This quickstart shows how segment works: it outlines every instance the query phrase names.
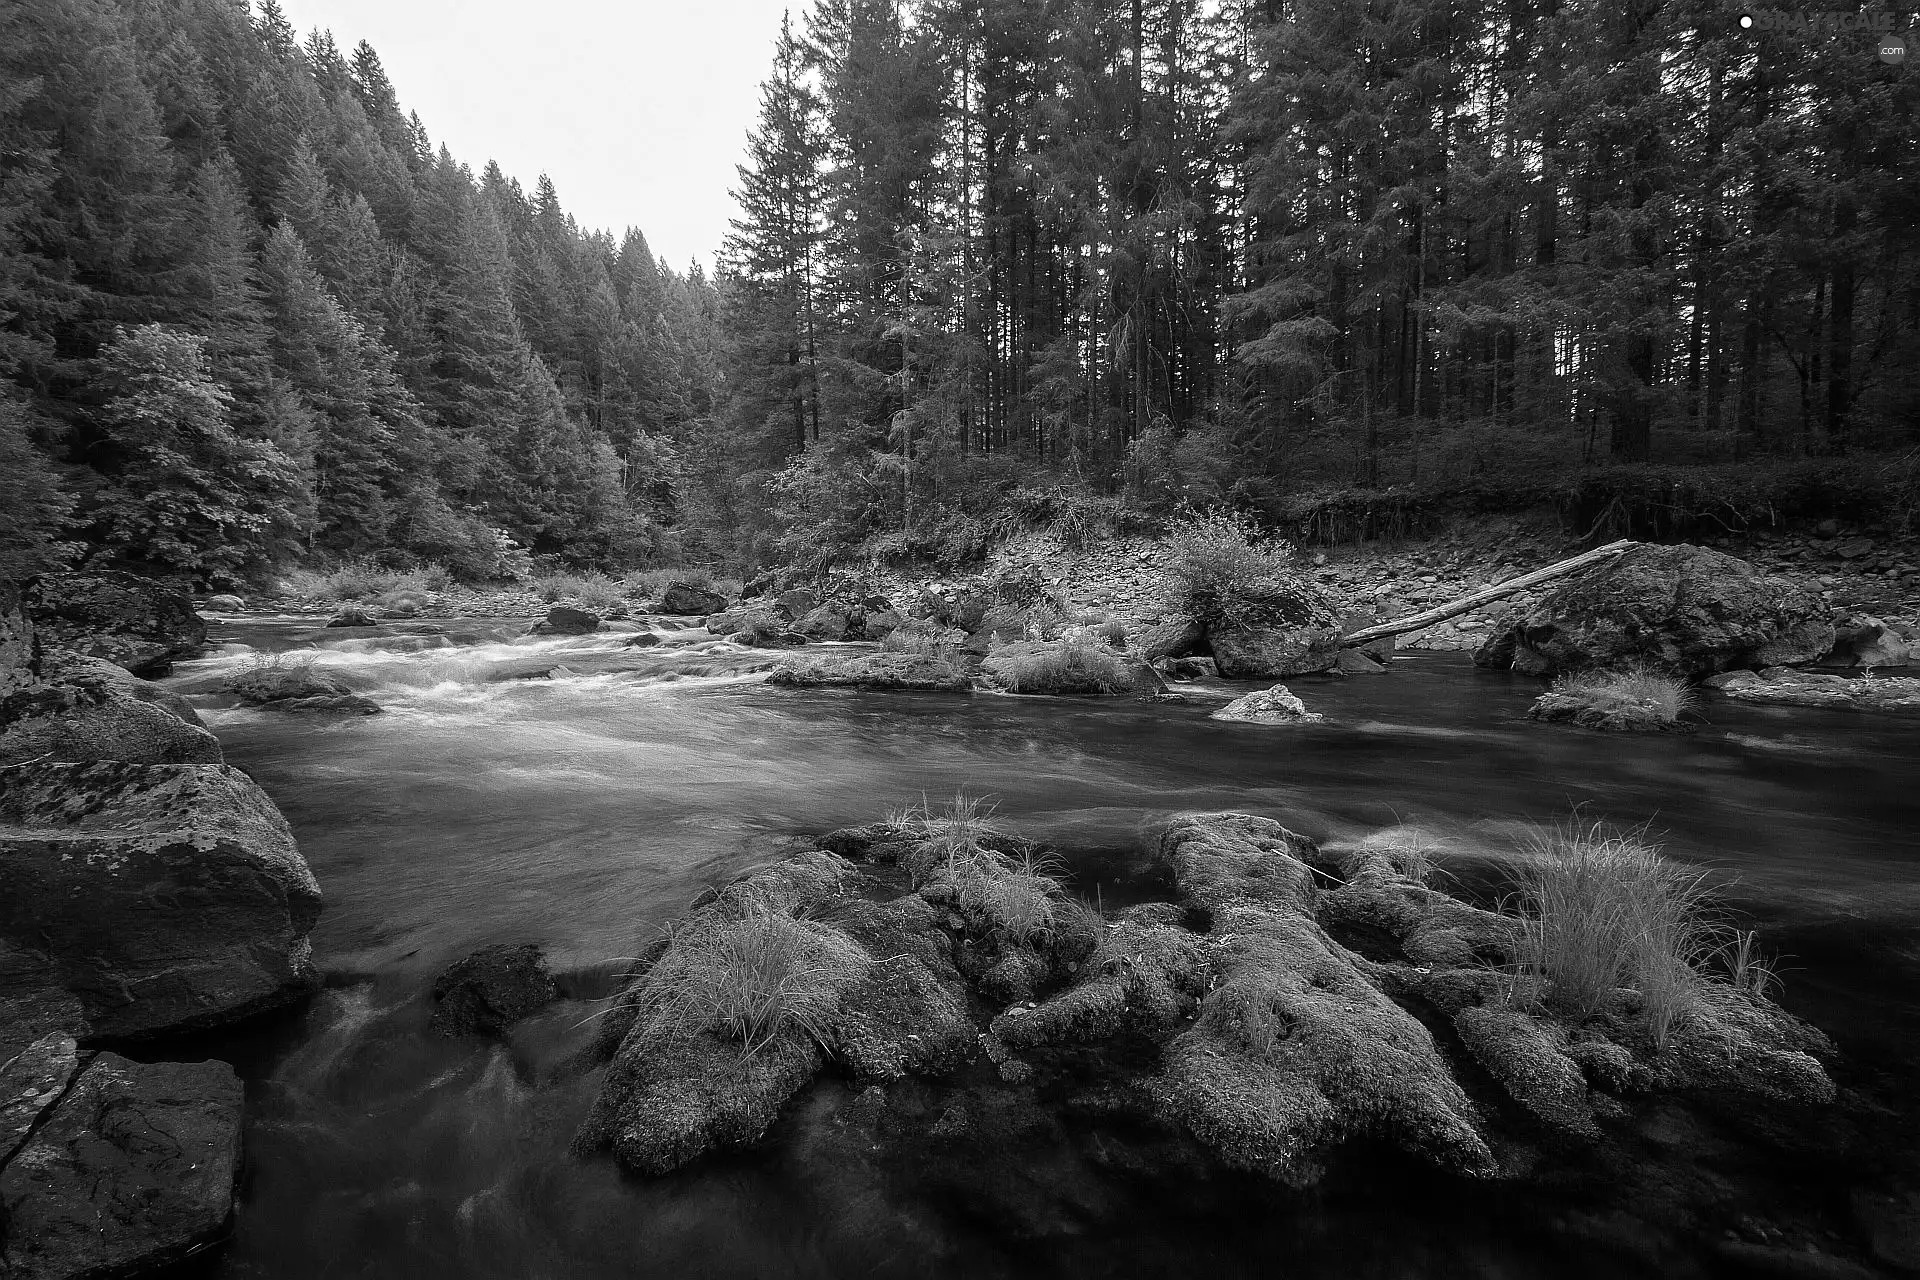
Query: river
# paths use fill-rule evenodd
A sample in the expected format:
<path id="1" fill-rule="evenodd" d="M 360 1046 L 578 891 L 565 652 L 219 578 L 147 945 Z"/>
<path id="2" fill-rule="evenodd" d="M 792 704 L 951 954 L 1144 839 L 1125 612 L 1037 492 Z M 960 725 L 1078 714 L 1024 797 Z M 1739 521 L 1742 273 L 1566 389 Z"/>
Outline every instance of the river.
<path id="1" fill-rule="evenodd" d="M 594 1084 L 563 1068 L 624 962 L 703 887 L 780 853 L 797 835 L 876 820 L 891 806 L 965 793 L 991 797 L 1000 820 L 1058 849 L 1080 892 L 1109 906 L 1152 893 L 1151 832 L 1170 810 L 1231 808 L 1268 815 L 1318 838 L 1406 821 L 1444 833 L 1463 866 L 1500 858 L 1526 825 L 1569 815 L 1649 826 L 1672 855 L 1712 870 L 1727 902 L 1785 956 L 1784 1003 L 1837 1038 L 1856 1086 L 1891 1099 L 1912 1128 L 1920 1059 L 1920 726 L 1912 720 L 1711 702 L 1697 732 L 1624 738 L 1524 720 L 1538 682 L 1474 670 L 1462 654 L 1405 654 L 1386 675 L 1293 683 L 1326 724 L 1281 729 L 1210 721 L 1204 705 L 781 689 L 738 671 L 768 658 L 689 632 L 656 649 L 625 649 L 625 636 L 523 637 L 524 621 L 468 619 L 398 637 L 331 641 L 308 620 L 229 622 L 215 636 L 230 652 L 181 666 L 168 683 L 195 701 L 232 763 L 250 772 L 286 813 L 327 899 L 313 945 L 328 988 L 301 1010 L 211 1042 L 248 1080 L 247 1176 L 233 1238 L 207 1267 L 217 1277 L 481 1277 L 1270 1274 L 1279 1250 L 1293 1275 L 1626 1276 L 1639 1268 L 1502 1215 L 1498 1193 L 1461 1196 L 1420 1183 L 1406 1195 L 1281 1196 L 1248 1210 L 1198 1190 L 1188 1205 L 1138 1193 L 1078 1163 L 1062 1201 L 1012 1223 L 933 1204 L 918 1188 L 846 1183 L 807 1160 L 803 1129 L 834 1104 L 831 1086 L 796 1109 L 763 1153 L 718 1159 L 655 1183 L 565 1153 Z M 517 1027 L 507 1044 L 435 1037 L 426 1030 L 432 976 L 459 955 L 491 942 L 539 942 L 573 999 Z M 220 676 L 277 650 L 305 656 L 385 706 L 379 716 L 319 719 L 222 705 Z"/>

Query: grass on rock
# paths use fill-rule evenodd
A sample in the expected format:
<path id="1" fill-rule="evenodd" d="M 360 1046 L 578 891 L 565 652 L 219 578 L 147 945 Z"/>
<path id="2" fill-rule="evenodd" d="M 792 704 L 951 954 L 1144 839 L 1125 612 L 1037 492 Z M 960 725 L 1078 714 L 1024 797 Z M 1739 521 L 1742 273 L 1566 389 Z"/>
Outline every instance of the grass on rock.
<path id="1" fill-rule="evenodd" d="M 1567 720 L 1585 727 L 1621 731 L 1663 730 L 1674 727 L 1694 704 L 1694 697 L 1683 679 L 1648 667 L 1633 667 L 1621 670 L 1572 673 L 1557 678 L 1551 689 L 1537 700 L 1529 714 L 1532 719 Z"/>
<path id="2" fill-rule="evenodd" d="M 651 1039 L 670 1040 L 711 1032 L 739 1045 L 750 1057 L 790 1030 L 822 1042 L 845 988 L 858 978 L 870 959 L 847 935 L 812 920 L 801 919 L 764 903 L 750 903 L 738 917 L 697 916 L 674 932 L 669 948 L 645 975 L 629 1000 Z"/>
<path id="3" fill-rule="evenodd" d="M 882 651 L 904 653 L 952 662 L 958 658 L 959 645 L 952 637 L 952 630 L 931 620 L 907 619 L 882 639 L 880 643 Z"/>
<path id="4" fill-rule="evenodd" d="M 1641 832 L 1623 831 L 1598 823 L 1580 826 L 1570 822 L 1533 834 L 1522 878 L 1520 904 L 1523 926 L 1514 991 L 1517 1003 L 1543 1007 L 1577 1020 L 1619 1010 L 1624 992 L 1656 1048 L 1663 1048 L 1726 958 L 1727 930 L 1713 919 L 1711 891 L 1704 875 L 1669 860 Z M 1762 994 L 1767 983 L 1751 939 L 1737 941 L 1735 957 L 1743 966 L 1729 975 L 1749 994 Z"/>
<path id="5" fill-rule="evenodd" d="M 1001 852 L 986 845 L 992 806 L 986 799 L 959 794 L 940 812 L 924 802 L 890 813 L 886 823 L 909 837 L 909 848 L 898 860 L 916 889 L 943 884 L 956 908 L 1013 945 L 1033 946 L 1053 934 L 1070 902 L 1061 894 L 1055 863 L 1030 851 Z"/>
<path id="6" fill-rule="evenodd" d="M 1055 642 L 1012 642 L 993 651 L 984 659 L 983 668 L 997 685 L 1015 694 L 1114 694 L 1132 687 L 1132 680 L 1125 659 L 1092 635 L 1077 632 Z"/>

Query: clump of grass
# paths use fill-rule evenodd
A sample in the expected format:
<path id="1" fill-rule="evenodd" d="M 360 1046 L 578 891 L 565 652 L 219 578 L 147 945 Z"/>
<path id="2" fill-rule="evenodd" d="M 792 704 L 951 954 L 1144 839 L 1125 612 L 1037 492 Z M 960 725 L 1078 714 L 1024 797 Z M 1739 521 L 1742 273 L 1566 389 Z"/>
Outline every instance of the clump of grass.
<path id="1" fill-rule="evenodd" d="M 1337 620 L 1327 595 L 1299 570 L 1292 544 L 1265 535 L 1248 515 L 1223 508 L 1188 515 L 1170 526 L 1168 541 L 1172 554 L 1169 605 L 1208 626 L 1330 626 Z"/>
<path id="2" fill-rule="evenodd" d="M 1057 867 L 1052 861 L 1028 849 L 1004 853 L 986 845 L 992 806 L 986 798 L 958 795 L 938 813 L 925 802 L 891 812 L 886 821 L 908 838 L 908 849 L 897 860 L 916 888 L 943 883 L 957 909 L 1007 943 L 1023 946 L 1038 945 L 1055 932 L 1068 905 L 1055 878 Z"/>
<path id="3" fill-rule="evenodd" d="M 383 612 L 403 615 L 416 614 L 428 604 L 428 595 L 426 591 L 409 587 L 403 587 L 385 593 L 374 599 L 373 604 Z"/>
<path id="4" fill-rule="evenodd" d="M 398 591 L 424 594 L 443 589 L 451 582 L 451 576 L 443 566 L 434 565 L 408 570 L 388 568 L 368 559 L 347 560 L 331 569 L 296 568 L 283 575 L 281 588 L 290 594 L 312 598 L 352 601 L 385 596 Z"/>
<path id="5" fill-rule="evenodd" d="M 583 574 L 554 573 L 537 576 L 531 583 L 533 590 L 547 603 L 563 603 L 576 606 L 604 616 L 616 614 L 626 609 L 627 599 L 625 582 L 596 571 Z"/>
<path id="6" fill-rule="evenodd" d="M 1637 666 L 1615 671 L 1592 671 L 1563 675 L 1534 704 L 1529 718 L 1570 721 L 1586 727 L 1620 731 L 1645 731 L 1671 729 L 1694 704 L 1694 696 L 1683 679 L 1649 667 Z"/>
<path id="7" fill-rule="evenodd" d="M 957 658 L 959 647 L 951 637 L 949 629 L 931 620 L 907 619 L 882 639 L 880 643 L 882 651 L 903 653 L 952 661 Z"/>
<path id="8" fill-rule="evenodd" d="M 1517 999 L 1579 1020 L 1618 1010 L 1622 991 L 1636 994 L 1640 1021 L 1657 1049 L 1665 1047 L 1672 1032 L 1694 1006 L 1706 980 L 1704 972 L 1715 953 L 1719 932 L 1709 916 L 1711 894 L 1704 876 L 1668 860 L 1639 831 L 1622 831 L 1597 823 L 1579 827 L 1570 822 L 1534 834 L 1521 888 L 1523 934 L 1518 953 L 1515 992 Z"/>
<path id="9" fill-rule="evenodd" d="M 1132 687 L 1132 679 L 1123 658 L 1093 636 L 1078 632 L 1052 642 L 1018 642 L 1002 646 L 988 655 L 982 666 L 997 684 L 1011 692 L 1035 694 L 1113 694 Z"/>
<path id="10" fill-rule="evenodd" d="M 331 678 L 314 673 L 314 656 L 282 653 L 255 654 L 238 670 L 226 676 L 222 683 L 222 690 L 251 703 L 264 703 L 292 697 L 306 696 L 316 693 L 345 693 L 346 689 Z"/>
<path id="11" fill-rule="evenodd" d="M 1379 860 L 1394 875 L 1418 884 L 1427 884 L 1439 871 L 1435 856 L 1444 850 L 1446 841 L 1421 827 L 1406 825 L 1396 825 L 1369 833 L 1359 841 L 1356 852 L 1362 858 Z"/>
<path id="12" fill-rule="evenodd" d="M 1088 617 L 1085 624 L 1088 633 L 1115 650 L 1123 650 L 1127 647 L 1128 629 L 1125 622 L 1108 614 L 1103 613 Z"/>
<path id="13" fill-rule="evenodd" d="M 638 981 L 624 1002 L 638 1009 L 638 1023 L 651 1039 L 671 1041 L 710 1032 L 738 1044 L 749 1057 L 791 1030 L 823 1043 L 844 989 L 859 977 L 871 959 L 844 933 L 818 922 L 801 919 L 761 902 L 749 902 L 738 916 L 699 915 L 675 932 L 665 953 Z"/>

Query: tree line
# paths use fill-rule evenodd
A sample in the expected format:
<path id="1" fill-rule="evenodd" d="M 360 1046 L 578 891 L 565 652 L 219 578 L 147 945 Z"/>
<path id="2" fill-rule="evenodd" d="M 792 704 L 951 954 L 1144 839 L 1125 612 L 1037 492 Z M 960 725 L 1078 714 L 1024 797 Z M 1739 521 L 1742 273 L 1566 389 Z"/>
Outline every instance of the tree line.
<path id="1" fill-rule="evenodd" d="M 717 433 L 772 496 L 770 533 L 796 552 L 826 531 L 846 545 L 928 547 L 992 530 L 996 513 L 1046 481 L 1134 501 L 1266 501 L 1306 485 L 1442 484 L 1594 466 L 1911 450 L 1920 431 L 1920 98 L 1911 70 L 1881 62 L 1870 33 L 1746 28 L 1716 0 L 818 0 L 780 35 L 738 191 L 742 209 L 720 271 L 729 395 Z"/>
<path id="2" fill-rule="evenodd" d="M 364 42 L 345 53 L 325 31 L 300 40 L 274 0 L 250 9 L 245 0 L 38 0 L 0 5 L 0 507 L 0 571 L 17 574 L 86 556 L 212 580 L 244 580 L 297 557 L 409 556 L 485 577 L 514 549 L 578 563 L 639 562 L 671 549 L 684 453 L 711 412 L 714 289 L 697 271 L 678 275 L 653 257 L 641 232 L 583 231 L 543 177 L 531 193 L 491 164 L 476 176 L 403 109 L 376 52 Z"/>
<path id="3" fill-rule="evenodd" d="M 1858 31 L 1739 25 L 1732 10 L 1697 0 L 817 0 L 782 24 L 735 188 L 740 210 L 711 279 L 657 262 L 642 236 L 581 229 L 544 176 L 530 192 L 490 163 L 477 174 L 430 140 L 369 47 L 296 34 L 274 0 L 0 0 L 0 574 L 94 559 L 237 583 L 296 559 L 426 559 L 484 578 L 528 553 L 576 566 L 974 553 L 1017 522 L 1222 503 L 1265 508 L 1312 487 L 1496 484 L 1602 465 L 1910 453 L 1920 435 L 1920 83 Z"/>

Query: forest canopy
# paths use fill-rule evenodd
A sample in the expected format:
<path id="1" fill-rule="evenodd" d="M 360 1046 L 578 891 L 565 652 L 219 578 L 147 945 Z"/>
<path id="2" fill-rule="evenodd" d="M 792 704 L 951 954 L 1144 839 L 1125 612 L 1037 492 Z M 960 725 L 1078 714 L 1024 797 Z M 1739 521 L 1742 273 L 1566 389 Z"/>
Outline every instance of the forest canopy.
<path id="1" fill-rule="evenodd" d="M 735 567 L 856 555 L 963 559 L 1015 524 L 1228 503 L 1272 514 L 1292 497 L 1334 486 L 1512 489 L 1625 465 L 1776 467 L 1781 459 L 1909 460 L 1920 440 L 1920 95 L 1911 69 L 1882 63 L 1859 31 L 1740 28 L 1733 11 L 1702 0 L 1323 0 L 819 0 L 783 23 L 738 176 L 738 217 L 711 278 L 656 262 L 641 233 L 583 230 L 543 176 L 530 192 L 490 163 L 477 174 L 432 141 L 368 46 L 297 34 L 271 0 L 45 0 L 0 13 L 0 575 L 98 558 L 221 584 L 259 580 L 286 563 L 370 556 L 443 564 L 468 579 L 504 573 L 517 549 L 573 566 L 711 561 Z"/>

